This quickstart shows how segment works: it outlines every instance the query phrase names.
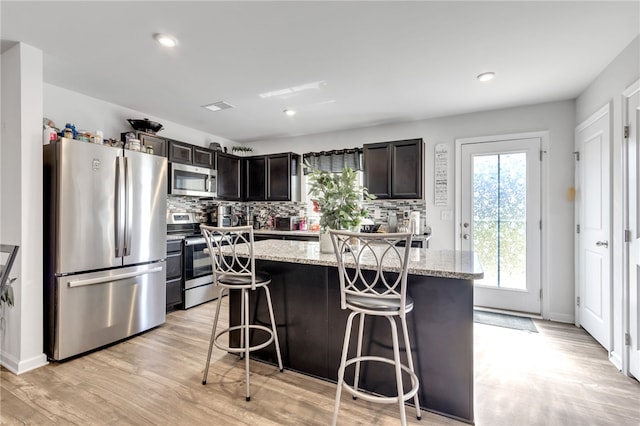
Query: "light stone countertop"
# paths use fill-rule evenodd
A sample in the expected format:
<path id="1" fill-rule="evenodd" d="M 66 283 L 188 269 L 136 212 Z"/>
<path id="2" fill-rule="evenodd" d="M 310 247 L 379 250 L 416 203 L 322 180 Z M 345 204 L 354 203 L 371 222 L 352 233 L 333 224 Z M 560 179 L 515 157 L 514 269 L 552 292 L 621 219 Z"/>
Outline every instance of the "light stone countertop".
<path id="1" fill-rule="evenodd" d="M 410 255 L 409 274 L 416 275 L 463 279 L 481 279 L 484 275 L 479 261 L 474 253 L 469 251 L 439 250 L 420 248 L 410 248 Z M 336 256 L 332 253 L 320 253 L 319 242 L 311 241 L 295 241 L 270 239 L 254 242 L 254 259 L 324 266 L 337 266 Z M 236 247 L 237 254 L 241 256 L 248 253 L 247 248 L 240 245 Z M 363 269 L 368 269 L 369 260 L 365 257 L 360 260 L 360 264 Z M 399 269 L 391 263 L 385 270 L 392 271 Z"/>
<path id="2" fill-rule="evenodd" d="M 319 231 L 309 231 L 289 230 L 291 231 L 283 230 L 277 230 L 262 229 L 258 230 L 254 230 L 254 235 L 269 235 L 288 236 L 286 235 L 295 236 L 314 237 L 318 238 L 319 234 Z"/>

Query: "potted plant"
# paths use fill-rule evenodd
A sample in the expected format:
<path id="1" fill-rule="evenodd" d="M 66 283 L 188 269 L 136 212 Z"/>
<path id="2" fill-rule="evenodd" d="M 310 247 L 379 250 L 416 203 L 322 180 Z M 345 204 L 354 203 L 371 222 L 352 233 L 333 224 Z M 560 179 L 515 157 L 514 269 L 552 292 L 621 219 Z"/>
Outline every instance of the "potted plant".
<path id="1" fill-rule="evenodd" d="M 368 216 L 368 212 L 362 205 L 363 199 L 375 199 L 374 195 L 370 194 L 365 187 L 358 185 L 356 173 L 348 166 L 339 174 L 332 173 L 311 168 L 309 164 L 305 164 L 306 168 L 311 170 L 307 176 L 309 185 L 308 193 L 311 197 L 315 210 L 321 214 L 320 221 L 320 240 L 322 252 L 332 252 L 333 249 L 328 232 L 329 229 L 339 229 L 357 231 L 362 220 Z"/>

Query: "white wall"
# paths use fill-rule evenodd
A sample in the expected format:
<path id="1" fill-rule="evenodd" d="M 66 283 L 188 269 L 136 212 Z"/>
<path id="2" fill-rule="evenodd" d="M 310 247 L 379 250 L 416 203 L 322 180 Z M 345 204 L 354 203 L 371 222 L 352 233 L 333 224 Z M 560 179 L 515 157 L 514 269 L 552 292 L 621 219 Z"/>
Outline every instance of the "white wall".
<path id="1" fill-rule="evenodd" d="M 84 130 L 93 134 L 96 130 L 102 130 L 105 138 L 114 138 L 120 141 L 120 133 L 133 130 L 126 120 L 147 118 L 162 124 L 164 129 L 157 133 L 160 136 L 185 142 L 204 147 L 208 147 L 210 142 L 218 142 L 224 147 L 228 147 L 230 153 L 232 145 L 239 145 L 230 140 L 216 135 L 202 132 L 170 121 L 165 119 L 127 108 L 60 87 L 44 83 L 44 116 L 54 121 L 58 128 L 63 128 L 67 122 L 75 125 L 77 130 Z"/>
<path id="2" fill-rule="evenodd" d="M 623 332 L 624 317 L 623 300 L 624 268 L 624 254 L 625 244 L 623 240 L 624 220 L 623 214 L 624 208 L 623 178 L 624 166 L 622 157 L 623 145 L 623 115 L 622 94 L 625 89 L 640 78 L 640 37 L 637 37 L 589 86 L 576 100 L 576 123 L 580 123 L 609 102 L 611 109 L 612 136 L 611 151 L 612 177 L 612 242 L 610 246 L 612 257 L 612 274 L 613 290 L 612 299 L 613 303 L 612 310 L 613 328 L 611 358 L 612 362 L 620 368 L 622 364 L 622 353 L 624 349 Z"/>
<path id="3" fill-rule="evenodd" d="M 454 180 L 455 172 L 454 139 L 538 131 L 549 131 L 549 151 L 546 156 L 552 185 L 546 188 L 549 219 L 547 234 L 553 236 L 550 249 L 543 261 L 547 261 L 549 294 L 545 317 L 556 321 L 573 322 L 574 315 L 573 228 L 574 204 L 567 200 L 567 190 L 573 186 L 573 130 L 575 126 L 575 105 L 573 101 L 551 103 L 432 119 L 392 125 L 385 125 L 316 135 L 260 141 L 251 145 L 256 153 L 269 153 L 287 151 L 301 153 L 331 149 L 358 147 L 368 143 L 422 137 L 425 142 L 425 196 L 427 207 L 426 218 L 433 231 L 430 247 L 437 249 L 454 249 L 454 221 L 441 220 L 441 211 L 446 210 L 453 211 L 455 207 Z M 444 207 L 434 206 L 434 146 L 443 142 L 450 147 L 449 178 L 449 205 Z"/>
<path id="4" fill-rule="evenodd" d="M 1 117 L 2 121 L 0 160 L 0 239 L 2 243 L 21 246 L 10 276 L 17 278 L 14 285 L 15 306 L 3 308 L 5 328 L 2 332 L 0 344 L 1 352 L 0 362 L 8 369 L 18 374 L 46 364 L 46 358 L 43 352 L 43 294 L 42 290 L 43 276 L 42 253 L 43 249 L 42 234 L 42 77 L 43 68 L 42 52 L 24 44 L 17 44 L 2 55 L 1 97 L 2 105 Z"/>

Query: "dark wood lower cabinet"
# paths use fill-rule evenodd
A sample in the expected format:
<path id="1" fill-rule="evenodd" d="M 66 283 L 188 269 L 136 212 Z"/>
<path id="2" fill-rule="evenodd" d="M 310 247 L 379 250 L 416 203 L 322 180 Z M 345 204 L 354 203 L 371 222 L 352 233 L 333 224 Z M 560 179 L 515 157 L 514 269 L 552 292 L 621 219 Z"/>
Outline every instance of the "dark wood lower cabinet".
<path id="1" fill-rule="evenodd" d="M 409 280 L 409 294 L 414 300 L 415 308 L 408 316 L 408 325 L 416 372 L 420 380 L 419 402 L 425 409 L 468 422 L 473 422 L 473 281 L 410 275 Z M 256 260 L 256 267 L 272 274 L 271 291 L 284 366 L 289 369 L 336 382 L 348 312 L 341 309 L 337 268 L 321 266 Z M 367 316 L 362 352 L 392 358 L 390 330 L 387 319 Z M 361 375 L 361 388 L 388 395 L 395 395 L 395 374 L 391 366 L 378 363 L 364 363 Z M 251 292 L 251 322 L 268 325 L 268 311 L 263 289 Z M 230 296 L 230 323 L 239 324 L 240 300 L 239 293 Z M 252 354 L 253 358 L 276 364 L 275 348 L 271 345 Z M 261 332 L 256 332 L 251 337 L 253 343 L 265 340 L 266 336 Z M 353 368 L 348 368 L 346 379 L 352 383 Z M 232 344 L 239 344 L 239 334 L 231 336 Z M 350 354 L 355 354 L 355 339 L 353 334 Z M 354 321 L 353 333 L 357 333 L 357 321 Z M 404 384 L 406 390 L 409 386 L 408 376 Z"/>

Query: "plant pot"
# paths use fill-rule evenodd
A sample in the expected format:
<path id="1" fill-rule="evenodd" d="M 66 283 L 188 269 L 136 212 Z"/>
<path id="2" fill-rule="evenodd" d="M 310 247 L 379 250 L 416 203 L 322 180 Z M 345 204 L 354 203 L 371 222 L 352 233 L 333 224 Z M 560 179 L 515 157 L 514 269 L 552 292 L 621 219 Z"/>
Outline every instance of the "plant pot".
<path id="1" fill-rule="evenodd" d="M 321 232 L 319 235 L 320 248 L 320 252 L 323 253 L 334 253 L 334 249 L 333 244 L 331 239 L 331 235 L 327 232 Z"/>

